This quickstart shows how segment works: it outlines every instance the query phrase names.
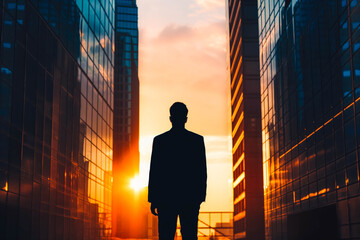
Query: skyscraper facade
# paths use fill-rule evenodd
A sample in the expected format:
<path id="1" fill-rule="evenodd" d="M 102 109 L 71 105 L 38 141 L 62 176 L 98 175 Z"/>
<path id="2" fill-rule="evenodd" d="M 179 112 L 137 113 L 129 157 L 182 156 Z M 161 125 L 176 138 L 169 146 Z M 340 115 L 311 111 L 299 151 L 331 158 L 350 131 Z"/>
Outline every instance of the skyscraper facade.
<path id="1" fill-rule="evenodd" d="M 360 2 L 355 0 L 321 0 L 317 1 L 305 0 L 258 0 L 261 91 L 264 183 L 265 195 L 265 219 L 266 239 L 356 239 L 360 237 L 360 196 L 359 179 L 360 109 Z"/>
<path id="2" fill-rule="evenodd" d="M 264 213 L 263 190 L 262 152 L 261 141 L 261 118 L 259 64 L 257 2 L 249 0 L 229 0 L 227 9 L 228 13 L 229 29 L 229 67 L 231 84 L 232 134 L 233 146 L 232 150 L 233 156 L 233 178 L 234 200 L 234 239 L 264 239 Z"/>
<path id="3" fill-rule="evenodd" d="M 113 217 L 114 236 L 121 237 L 141 237 L 135 234 L 141 232 L 134 224 L 140 222 L 135 217 L 135 211 L 137 207 L 132 196 L 134 196 L 134 190 L 129 188 L 131 179 L 135 177 L 139 171 L 139 89 L 138 66 L 138 8 L 135 0 L 115 0 L 115 65 L 114 84 L 115 88 L 114 97 L 114 187 L 113 197 L 117 203 L 113 209 Z"/>
<path id="4" fill-rule="evenodd" d="M 111 235 L 111 199 L 113 106 L 114 38 L 114 0 L 64 0 L 60 1 L 38 0 L 2 0 L 0 4 L 0 30 L 1 34 L 0 63 L 0 231 L 0 239 L 109 239 Z"/>

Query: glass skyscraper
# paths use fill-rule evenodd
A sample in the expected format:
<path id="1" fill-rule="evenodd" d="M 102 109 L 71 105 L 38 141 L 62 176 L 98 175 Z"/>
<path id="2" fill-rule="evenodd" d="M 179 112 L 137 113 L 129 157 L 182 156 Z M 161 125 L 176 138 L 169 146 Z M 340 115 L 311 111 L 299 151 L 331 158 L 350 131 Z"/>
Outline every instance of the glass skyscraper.
<path id="1" fill-rule="evenodd" d="M 262 158 L 261 135 L 261 110 L 260 91 L 258 33 L 257 2 L 252 0 L 229 0 L 227 8 L 229 28 L 229 67 L 231 87 L 231 109 L 232 132 L 233 176 L 234 210 L 234 239 L 247 239 L 260 240 L 264 239 L 264 210 Z"/>
<path id="2" fill-rule="evenodd" d="M 0 239 L 107 239 L 111 237 L 113 121 L 114 57 L 115 4 L 113 0 L 63 0 L 59 1 L 41 0 L 2 0 L 0 4 L 0 30 L 1 34 L 0 63 Z"/>
<path id="3" fill-rule="evenodd" d="M 115 50 L 114 99 L 114 163 L 114 185 L 113 200 L 117 202 L 113 206 L 113 224 L 114 236 L 123 238 L 128 237 L 141 237 L 141 230 L 138 228 L 139 222 L 135 213 L 139 207 L 136 204 L 134 197 L 134 190 L 130 188 L 130 181 L 139 173 L 139 89 L 138 66 L 138 8 L 135 0 L 115 0 Z"/>
<path id="4" fill-rule="evenodd" d="M 360 239 L 360 194 L 359 177 L 360 133 L 360 0 L 258 0 L 261 93 L 263 157 L 265 201 L 265 225 L 266 239 Z"/>

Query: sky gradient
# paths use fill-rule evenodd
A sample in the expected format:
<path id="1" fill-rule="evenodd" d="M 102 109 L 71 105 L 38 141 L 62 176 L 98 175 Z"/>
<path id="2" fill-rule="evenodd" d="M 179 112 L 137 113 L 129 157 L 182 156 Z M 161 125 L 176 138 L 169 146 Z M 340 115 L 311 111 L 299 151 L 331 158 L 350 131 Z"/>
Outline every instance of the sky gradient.
<path id="1" fill-rule="evenodd" d="M 203 135 L 205 140 L 208 168 L 208 193 L 206 203 L 201 205 L 201 211 L 232 211 L 232 190 L 230 100 L 229 80 L 227 76 L 226 65 L 226 41 L 225 0 L 183 0 L 179 1 L 157 0 L 138 1 L 139 13 L 139 67 L 140 89 L 140 152 L 141 156 L 140 173 L 145 185 L 147 182 L 153 137 L 172 128 L 169 119 L 169 108 L 173 102 L 178 101 L 184 102 L 189 109 L 187 129 Z"/>

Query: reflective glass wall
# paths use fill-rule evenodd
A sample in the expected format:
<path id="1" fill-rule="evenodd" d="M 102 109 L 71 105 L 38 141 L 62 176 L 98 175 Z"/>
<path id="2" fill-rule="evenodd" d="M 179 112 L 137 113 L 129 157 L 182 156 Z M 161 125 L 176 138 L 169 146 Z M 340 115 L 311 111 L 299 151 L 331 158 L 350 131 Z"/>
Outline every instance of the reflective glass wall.
<path id="1" fill-rule="evenodd" d="M 354 239 L 360 237 L 360 199 L 359 176 L 360 116 L 360 0 L 321 0 L 317 1 L 305 0 L 258 0 L 260 63 L 262 114 L 262 127 L 266 239 Z"/>
<path id="2" fill-rule="evenodd" d="M 113 117 L 114 25 L 114 1 L 64 0 L 60 1 L 40 0 L 2 0 L 0 7 L 1 34 L 0 65 L 1 72 L 0 79 L 0 211 L 0 239 L 105 239 L 111 236 L 112 141 Z"/>
<path id="3" fill-rule="evenodd" d="M 117 149 L 120 155 L 129 151 L 129 148 L 134 148 L 135 151 L 138 151 L 139 129 L 139 90 L 138 67 L 138 8 L 135 0 L 116 0 L 116 24 L 115 35 L 116 33 L 115 44 L 116 48 L 115 55 L 115 107 L 114 111 L 115 115 L 115 121 L 114 126 Z M 127 165 L 131 165 L 131 161 L 127 161 Z M 136 165 L 138 169 L 138 159 Z"/>
<path id="4" fill-rule="evenodd" d="M 113 198 L 118 204 L 114 205 L 113 212 L 113 224 L 114 236 L 125 238 L 138 238 L 142 237 L 142 232 L 146 229 L 145 225 L 142 230 L 140 224 L 144 220 L 139 220 L 138 214 L 139 204 L 136 202 L 134 189 L 130 189 L 130 182 L 139 173 L 139 89 L 138 66 L 138 8 L 135 0 L 115 0 L 115 65 L 114 84 L 115 88 L 114 95 L 114 169 L 113 173 L 114 177 L 114 187 Z"/>

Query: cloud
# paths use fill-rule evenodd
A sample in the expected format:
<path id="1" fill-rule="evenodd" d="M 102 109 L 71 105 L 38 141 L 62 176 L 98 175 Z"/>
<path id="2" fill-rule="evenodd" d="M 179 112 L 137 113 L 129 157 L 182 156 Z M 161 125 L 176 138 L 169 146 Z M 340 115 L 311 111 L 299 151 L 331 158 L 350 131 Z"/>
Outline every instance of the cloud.
<path id="1" fill-rule="evenodd" d="M 208 23 L 204 26 L 193 26 L 174 24 L 170 24 L 164 27 L 156 37 L 150 40 L 151 44 L 161 43 L 162 44 L 178 44 L 180 43 L 185 44 L 189 47 L 211 47 L 212 51 L 219 50 L 225 53 L 225 43 L 226 39 L 225 24 L 225 20 Z"/>
<path id="2" fill-rule="evenodd" d="M 196 4 L 202 8 L 207 10 L 217 8 L 224 8 L 225 6 L 225 1 L 223 0 L 196 0 Z"/>
<path id="3" fill-rule="evenodd" d="M 179 41 L 180 39 L 184 39 L 192 35 L 192 30 L 190 27 L 183 25 L 169 24 L 171 25 L 166 26 L 160 33 L 157 39 L 157 40 L 168 41 Z"/>
<path id="4" fill-rule="evenodd" d="M 149 37 L 145 34 L 140 35 L 140 53 L 139 63 L 141 90 L 141 118 L 142 134 L 150 134 L 165 130 L 169 127 L 168 114 L 168 108 L 175 101 L 184 101 L 188 106 L 190 111 L 189 116 L 189 125 L 194 131 L 198 131 L 202 134 L 223 135 L 227 134 L 230 126 L 229 115 L 229 85 L 226 73 L 226 44 L 225 21 L 218 21 L 202 26 L 193 26 L 174 24 L 167 25 L 155 37 Z M 205 119 L 212 119 L 204 124 Z M 157 123 L 154 125 L 148 123 Z"/>
<path id="5" fill-rule="evenodd" d="M 174 69 L 181 70 L 182 73 L 188 72 L 201 71 L 199 75 L 204 76 L 211 72 L 218 72 L 225 73 L 226 59 L 226 45 L 225 24 L 224 20 L 200 27 L 191 27 L 184 25 L 171 24 L 163 28 L 161 32 L 154 38 L 147 38 L 144 33 L 144 38 L 140 38 L 140 61 L 141 73 L 147 73 L 147 67 L 151 65 L 152 67 L 151 73 L 163 73 L 170 69 Z M 217 65 L 212 67 L 210 65 Z"/>
<path id="6" fill-rule="evenodd" d="M 187 15 L 190 17 L 199 18 L 223 20 L 224 19 L 225 9 L 225 0 L 194 0 L 190 7 L 193 10 Z"/>

